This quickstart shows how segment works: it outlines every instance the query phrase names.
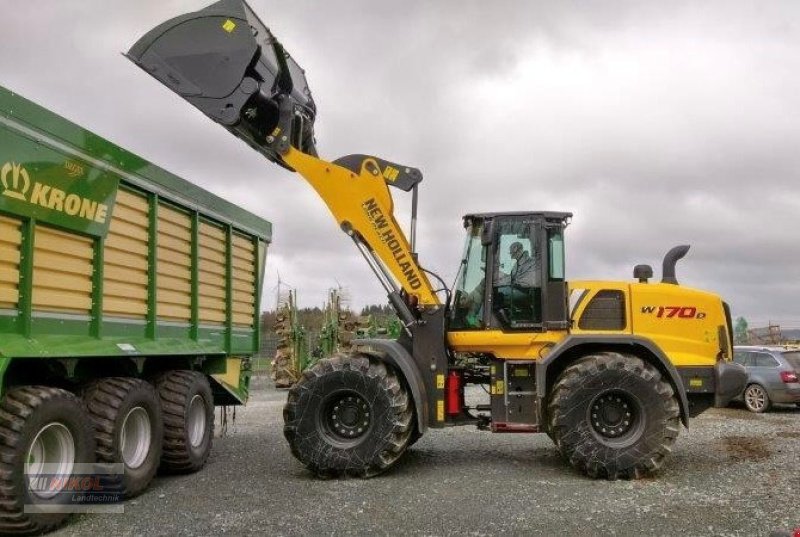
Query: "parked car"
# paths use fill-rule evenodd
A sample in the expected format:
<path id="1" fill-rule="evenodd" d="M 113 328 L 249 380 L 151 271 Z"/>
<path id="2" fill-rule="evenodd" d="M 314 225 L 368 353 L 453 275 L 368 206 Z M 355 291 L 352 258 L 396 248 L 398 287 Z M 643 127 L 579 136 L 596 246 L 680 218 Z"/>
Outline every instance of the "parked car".
<path id="1" fill-rule="evenodd" d="M 745 366 L 748 372 L 748 380 L 745 390 L 739 398 L 750 411 L 758 413 L 767 411 L 773 403 L 784 403 L 800 405 L 800 347 L 782 346 L 734 346 L 734 361 Z"/>

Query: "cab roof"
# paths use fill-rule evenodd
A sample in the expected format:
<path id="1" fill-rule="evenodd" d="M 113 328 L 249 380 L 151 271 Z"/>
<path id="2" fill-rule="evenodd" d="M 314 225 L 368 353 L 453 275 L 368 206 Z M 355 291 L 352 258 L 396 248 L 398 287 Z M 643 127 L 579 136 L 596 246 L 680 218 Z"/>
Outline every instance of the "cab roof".
<path id="1" fill-rule="evenodd" d="M 475 221 L 483 221 L 506 217 L 514 218 L 525 217 L 542 220 L 553 220 L 567 222 L 572 218 L 573 213 L 569 212 L 549 211 L 517 211 L 515 212 L 502 212 L 474 213 L 468 214 L 463 217 L 465 225 L 469 224 Z"/>

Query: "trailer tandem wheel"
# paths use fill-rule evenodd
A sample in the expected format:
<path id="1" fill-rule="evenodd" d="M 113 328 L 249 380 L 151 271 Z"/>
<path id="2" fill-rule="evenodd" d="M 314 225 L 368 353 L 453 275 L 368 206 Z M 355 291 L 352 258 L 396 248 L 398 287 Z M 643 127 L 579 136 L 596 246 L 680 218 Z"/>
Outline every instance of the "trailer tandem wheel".
<path id="1" fill-rule="evenodd" d="M 155 380 L 161 403 L 164 427 L 164 436 L 161 469 L 169 473 L 190 473 L 201 469 L 205 464 L 211 451 L 214 425 L 214 409 L 212 392 L 206 375 L 200 372 L 184 370 L 173 370 L 161 374 Z"/>
<path id="2" fill-rule="evenodd" d="M 127 498 L 133 497 L 144 491 L 156 473 L 161 455 L 163 428 L 160 401 L 152 385 L 141 379 L 121 377 L 113 377 L 91 381 L 83 391 L 83 398 L 95 428 L 96 452 L 98 461 L 125 464 L 122 485 L 123 496 Z"/>
<path id="3" fill-rule="evenodd" d="M 0 403 L 0 532 L 7 534 L 31 534 L 49 531 L 64 522 L 69 515 L 65 512 L 26 512 L 26 506 L 35 505 L 44 508 L 62 505 L 62 488 L 35 485 L 52 476 L 67 478 L 73 476 L 76 464 L 94 463 L 94 440 L 91 422 L 80 400 L 73 394 L 61 389 L 43 386 L 23 386 L 9 389 Z M 69 479 L 59 479 L 64 485 Z"/>

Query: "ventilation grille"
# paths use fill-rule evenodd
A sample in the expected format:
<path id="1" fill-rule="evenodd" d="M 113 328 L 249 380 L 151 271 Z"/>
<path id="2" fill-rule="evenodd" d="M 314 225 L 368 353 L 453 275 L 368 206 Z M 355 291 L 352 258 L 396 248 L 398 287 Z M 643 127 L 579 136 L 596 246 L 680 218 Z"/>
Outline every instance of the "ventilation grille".
<path id="1" fill-rule="evenodd" d="M 226 236 L 224 230 L 201 221 L 199 228 L 199 317 L 200 323 L 213 324 L 223 324 L 226 320 Z"/>
<path id="2" fill-rule="evenodd" d="M 625 297 L 623 292 L 618 290 L 601 290 L 594 296 L 586 307 L 581 317 L 578 325 L 581 330 L 622 330 L 626 327 L 625 304 Z"/>
<path id="3" fill-rule="evenodd" d="M 176 321 L 191 321 L 192 289 L 192 260 L 191 255 L 192 233 L 192 223 L 189 215 L 160 204 L 158 210 L 157 267 L 157 304 L 157 318 Z"/>
<path id="4" fill-rule="evenodd" d="M 13 309 L 17 307 L 19 296 L 18 286 L 19 281 L 20 248 L 21 240 L 20 221 L 0 217 L 0 308 L 8 308 Z"/>
<path id="5" fill-rule="evenodd" d="M 255 308 L 255 279 L 256 259 L 253 241 L 237 235 L 233 235 L 232 264 L 232 285 L 233 289 L 232 306 L 233 325 L 250 327 L 254 326 Z"/>
<path id="6" fill-rule="evenodd" d="M 120 189 L 117 196 L 113 215 L 105 242 L 104 257 L 103 311 L 105 315 L 138 318 L 144 319 L 147 313 L 148 301 L 149 206 L 146 198 Z"/>
<path id="7" fill-rule="evenodd" d="M 89 314 L 92 307 L 94 240 L 43 226 L 37 226 L 34 239 L 32 302 L 33 309 L 37 311 Z"/>

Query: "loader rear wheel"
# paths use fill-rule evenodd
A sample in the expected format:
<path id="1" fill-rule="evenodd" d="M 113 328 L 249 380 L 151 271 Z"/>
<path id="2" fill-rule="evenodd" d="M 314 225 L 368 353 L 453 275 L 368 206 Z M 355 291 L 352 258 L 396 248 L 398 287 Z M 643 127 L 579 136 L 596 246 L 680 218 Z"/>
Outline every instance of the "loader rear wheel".
<path id="1" fill-rule="evenodd" d="M 208 459 L 212 445 L 214 421 L 214 409 L 211 389 L 205 374 L 193 371 L 176 370 L 164 373 L 155 380 L 161 403 L 164 425 L 164 434 L 161 469 L 168 473 L 190 473 L 201 469 Z"/>
<path id="2" fill-rule="evenodd" d="M 101 379 L 90 383 L 83 392 L 83 398 L 95 427 L 96 452 L 98 461 L 124 464 L 124 475 L 122 481 L 122 493 L 127 498 L 133 497 L 144 491 L 156 473 L 161 455 L 163 431 L 160 400 L 152 385 L 146 381 L 134 378 L 116 377 Z"/>
<path id="3" fill-rule="evenodd" d="M 57 482 L 66 484 L 75 472 L 75 464 L 94 463 L 94 440 L 91 422 L 80 400 L 71 393 L 61 389 L 41 386 L 24 386 L 10 389 L 0 403 L 0 531 L 4 534 L 33 534 L 47 532 L 62 524 L 69 515 L 64 512 L 46 512 L 26 511 L 27 504 L 45 508 L 65 502 Z M 47 478 L 56 475 L 60 479 L 49 482 Z"/>
<path id="4" fill-rule="evenodd" d="M 550 433 L 560 451 L 573 467 L 593 478 L 628 479 L 643 477 L 653 473 L 661 467 L 679 433 L 679 406 L 671 385 L 663 380 L 655 367 L 634 356 L 608 352 L 583 357 L 565 370 L 559 378 L 553 389 L 548 408 Z"/>
<path id="5" fill-rule="evenodd" d="M 284 434 L 295 457 L 318 477 L 330 477 L 346 474 L 358 477 L 370 477 L 380 474 L 394 465 L 406 450 L 415 427 L 413 407 L 409 396 L 394 372 L 378 359 L 366 354 L 354 353 L 337 355 L 329 359 L 323 359 L 304 372 L 300 380 L 290 389 L 284 411 Z"/>

